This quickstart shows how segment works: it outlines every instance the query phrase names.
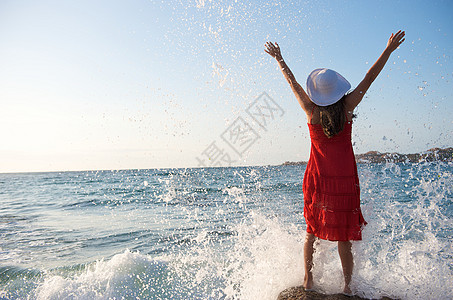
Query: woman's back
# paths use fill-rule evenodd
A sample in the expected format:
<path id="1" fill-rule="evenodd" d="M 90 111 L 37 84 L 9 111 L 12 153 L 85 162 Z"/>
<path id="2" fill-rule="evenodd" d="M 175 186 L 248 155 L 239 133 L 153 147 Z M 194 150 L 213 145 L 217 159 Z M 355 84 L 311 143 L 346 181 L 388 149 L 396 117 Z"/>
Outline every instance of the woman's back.
<path id="1" fill-rule="evenodd" d="M 319 124 L 308 124 L 310 134 L 311 144 L 310 161 L 306 168 L 315 167 L 321 175 L 328 176 L 352 176 L 356 175 L 356 164 L 351 141 L 352 127 L 352 122 L 347 121 L 344 126 L 343 130 L 339 133 L 332 137 L 327 137 L 324 132 L 322 126 Z"/>

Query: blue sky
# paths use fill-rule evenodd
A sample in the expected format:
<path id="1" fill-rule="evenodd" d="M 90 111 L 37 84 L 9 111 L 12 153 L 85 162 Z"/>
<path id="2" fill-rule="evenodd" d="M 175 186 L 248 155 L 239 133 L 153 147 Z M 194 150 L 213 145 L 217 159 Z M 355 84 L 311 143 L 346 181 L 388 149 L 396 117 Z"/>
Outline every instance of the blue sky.
<path id="1" fill-rule="evenodd" d="M 263 50 L 265 41 L 277 41 L 288 64 L 301 84 L 305 86 L 306 77 L 314 68 L 327 67 L 340 72 L 355 87 L 383 50 L 390 34 L 400 29 L 406 30 L 406 42 L 396 51 L 357 109 L 353 138 L 355 153 L 371 151 L 413 153 L 436 147 L 452 146 L 453 80 L 453 22 L 448 13 L 453 11 L 452 1 L 267 1 L 104 1 L 16 1 L 2 0 L 0 4 L 0 133 L 0 172 L 183 167 L 197 167 L 212 142 L 234 161 L 233 165 L 263 165 L 308 159 L 310 144 L 305 116 L 275 63 Z M 259 136 L 241 156 L 221 137 L 238 117 L 242 117 Z M 245 111 L 262 92 L 267 93 L 284 112 L 269 121 L 264 130 Z"/>

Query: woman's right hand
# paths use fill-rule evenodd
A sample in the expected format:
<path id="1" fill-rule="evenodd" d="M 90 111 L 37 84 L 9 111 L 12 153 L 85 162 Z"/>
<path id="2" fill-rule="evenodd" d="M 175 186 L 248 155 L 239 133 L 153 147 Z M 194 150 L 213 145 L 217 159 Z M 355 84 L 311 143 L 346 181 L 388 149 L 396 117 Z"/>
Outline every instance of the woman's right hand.
<path id="1" fill-rule="evenodd" d="M 278 44 L 276 42 L 275 45 L 271 42 L 266 42 L 264 51 L 270 55 L 278 60 L 281 60 L 282 58 L 281 52 Z"/>
<path id="2" fill-rule="evenodd" d="M 390 53 L 397 49 L 404 41 L 405 32 L 400 30 L 395 34 L 392 33 L 388 41 L 386 49 L 389 51 L 390 51 Z"/>

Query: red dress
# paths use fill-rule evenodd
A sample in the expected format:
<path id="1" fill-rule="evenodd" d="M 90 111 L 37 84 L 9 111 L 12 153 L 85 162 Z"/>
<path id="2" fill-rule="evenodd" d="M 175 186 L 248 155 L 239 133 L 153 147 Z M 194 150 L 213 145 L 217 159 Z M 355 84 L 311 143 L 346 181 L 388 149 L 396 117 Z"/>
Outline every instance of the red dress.
<path id="1" fill-rule="evenodd" d="M 346 122 L 342 131 L 330 139 L 324 134 L 321 124 L 308 124 L 311 140 L 311 151 L 309 161 L 307 165 L 303 181 L 304 207 L 304 215 L 307 225 L 307 232 L 313 234 L 319 238 L 334 241 L 362 240 L 361 234 L 362 226 L 366 224 L 360 208 L 360 189 L 356 164 L 351 141 L 352 122 Z"/>

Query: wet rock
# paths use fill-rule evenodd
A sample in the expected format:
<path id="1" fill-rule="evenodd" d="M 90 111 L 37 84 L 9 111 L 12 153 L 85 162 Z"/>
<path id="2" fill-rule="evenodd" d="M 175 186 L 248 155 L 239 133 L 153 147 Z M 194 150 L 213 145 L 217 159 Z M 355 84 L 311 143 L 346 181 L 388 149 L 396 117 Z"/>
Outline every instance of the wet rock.
<path id="1" fill-rule="evenodd" d="M 367 300 L 358 296 L 349 296 L 341 294 L 326 295 L 315 291 L 305 291 L 301 285 L 297 287 L 292 287 L 285 290 L 280 293 L 277 300 L 317 300 L 321 299 L 326 300 Z M 392 298 L 384 297 L 380 300 L 392 300 Z"/>

